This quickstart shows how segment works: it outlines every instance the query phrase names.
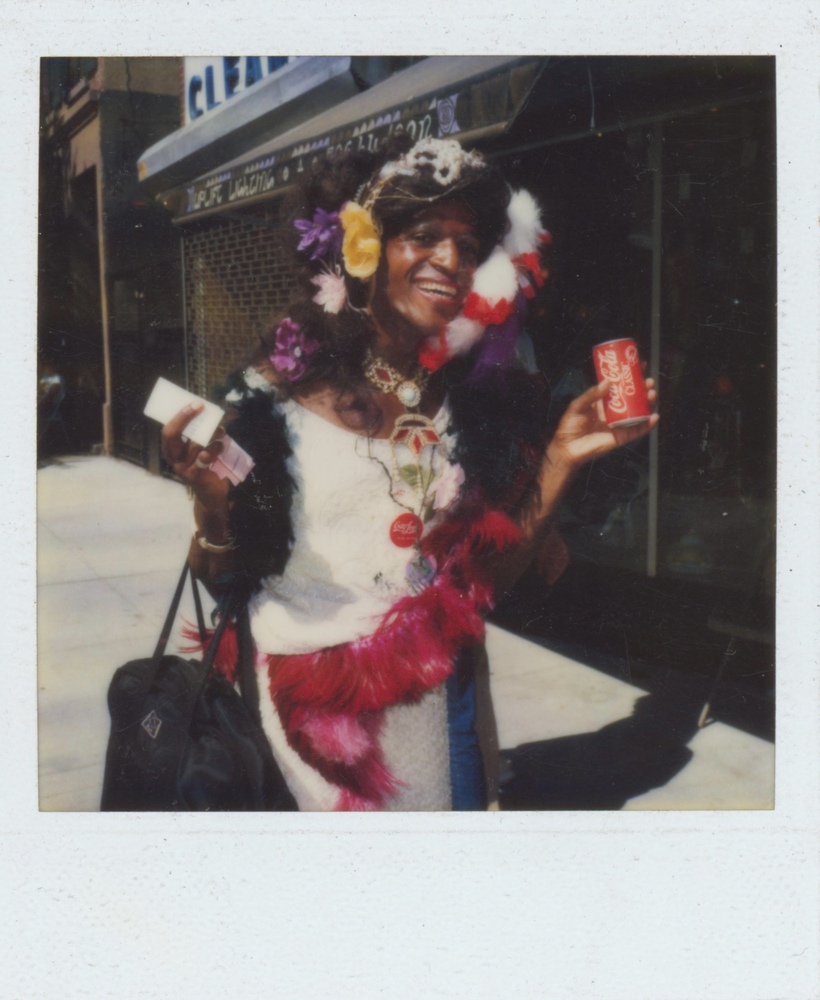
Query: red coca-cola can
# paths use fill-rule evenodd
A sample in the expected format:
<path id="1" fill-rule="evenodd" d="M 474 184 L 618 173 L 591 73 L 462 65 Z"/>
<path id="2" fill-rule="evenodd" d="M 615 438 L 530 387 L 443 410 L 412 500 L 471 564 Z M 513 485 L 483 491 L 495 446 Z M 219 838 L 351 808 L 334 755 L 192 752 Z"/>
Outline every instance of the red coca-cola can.
<path id="1" fill-rule="evenodd" d="M 620 338 L 596 345 L 593 349 L 593 357 L 598 380 L 608 379 L 611 384 L 608 392 L 603 401 L 606 422 L 609 427 L 627 427 L 640 424 L 648 420 L 651 413 L 637 346 L 632 338 Z"/>

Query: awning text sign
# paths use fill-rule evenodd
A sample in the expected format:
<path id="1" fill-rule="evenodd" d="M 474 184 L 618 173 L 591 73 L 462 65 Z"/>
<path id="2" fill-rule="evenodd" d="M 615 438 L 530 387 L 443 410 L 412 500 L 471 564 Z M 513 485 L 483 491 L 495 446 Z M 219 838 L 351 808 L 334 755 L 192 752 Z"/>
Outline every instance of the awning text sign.
<path id="1" fill-rule="evenodd" d="M 275 72 L 288 62 L 288 57 L 262 56 L 227 56 L 223 57 L 184 57 L 184 106 L 185 112 L 184 123 L 189 124 L 226 103 L 232 97 Z"/>
<path id="2" fill-rule="evenodd" d="M 377 115 L 351 123 L 304 141 L 210 175 L 176 192 L 175 217 L 177 221 L 185 221 L 202 213 L 222 210 L 253 199 L 272 196 L 297 182 L 301 174 L 321 157 L 351 149 L 374 151 L 391 136 L 406 132 L 415 140 L 430 136 L 439 137 L 471 132 L 505 122 L 515 115 L 527 88 L 521 84 L 534 80 L 537 70 L 536 64 L 532 63 L 455 86 L 452 93 L 433 94 L 384 111 Z"/>

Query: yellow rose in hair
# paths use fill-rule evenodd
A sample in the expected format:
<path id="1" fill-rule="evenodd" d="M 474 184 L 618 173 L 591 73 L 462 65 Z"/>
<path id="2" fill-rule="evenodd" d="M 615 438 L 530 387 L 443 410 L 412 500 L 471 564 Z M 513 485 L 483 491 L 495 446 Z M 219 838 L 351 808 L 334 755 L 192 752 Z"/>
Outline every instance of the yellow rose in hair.
<path id="1" fill-rule="evenodd" d="M 344 231 L 342 254 L 346 271 L 352 276 L 364 280 L 369 279 L 376 271 L 381 253 L 381 244 L 379 232 L 369 211 L 353 201 L 347 203 L 338 214 Z"/>

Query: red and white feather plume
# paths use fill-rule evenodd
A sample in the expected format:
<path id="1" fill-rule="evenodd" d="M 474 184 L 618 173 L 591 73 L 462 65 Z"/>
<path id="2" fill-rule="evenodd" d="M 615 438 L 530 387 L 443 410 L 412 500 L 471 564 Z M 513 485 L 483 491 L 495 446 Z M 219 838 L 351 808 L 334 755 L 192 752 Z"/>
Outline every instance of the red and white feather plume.
<path id="1" fill-rule="evenodd" d="M 529 191 L 512 191 L 507 211 L 509 227 L 503 240 L 477 269 L 462 311 L 447 327 L 440 336 L 428 339 L 420 356 L 421 363 L 434 371 L 452 357 L 469 351 L 482 337 L 487 326 L 503 324 L 514 311 L 519 291 L 529 299 L 543 283 L 539 253 L 541 246 L 552 241 L 550 235 L 542 226 L 540 206 Z"/>

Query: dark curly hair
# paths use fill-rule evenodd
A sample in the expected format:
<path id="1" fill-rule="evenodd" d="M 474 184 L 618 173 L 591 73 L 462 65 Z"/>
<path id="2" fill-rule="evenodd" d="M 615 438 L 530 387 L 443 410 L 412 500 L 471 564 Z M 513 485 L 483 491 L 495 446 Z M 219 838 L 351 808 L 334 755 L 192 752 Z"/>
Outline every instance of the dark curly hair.
<path id="1" fill-rule="evenodd" d="M 311 279 L 321 272 L 321 262 L 309 260 L 309 252 L 298 252 L 299 236 L 292 223 L 299 218 L 312 219 L 317 208 L 329 213 L 339 211 L 346 202 L 358 199 L 386 163 L 397 160 L 413 146 L 413 140 L 406 133 L 388 140 L 377 152 L 351 151 L 329 157 L 314 166 L 288 200 L 285 213 L 291 242 L 290 249 L 302 265 L 297 274 L 297 287 L 286 314 L 322 346 L 303 376 L 280 387 L 284 394 L 319 380 L 350 387 L 360 381 L 365 356 L 374 332 L 365 313 L 368 291 L 367 283 L 343 273 L 350 307 L 332 315 L 312 301 L 317 289 Z M 371 211 L 385 241 L 401 233 L 418 213 L 436 203 L 456 200 L 470 210 L 479 242 L 479 261 L 483 261 L 503 237 L 508 224 L 506 212 L 510 196 L 510 189 L 493 165 L 466 162 L 455 184 L 444 186 L 433 177 L 433 168 L 425 164 L 411 174 L 398 174 L 383 184 Z M 262 335 L 250 363 L 262 362 L 272 351 L 281 316 Z"/>

